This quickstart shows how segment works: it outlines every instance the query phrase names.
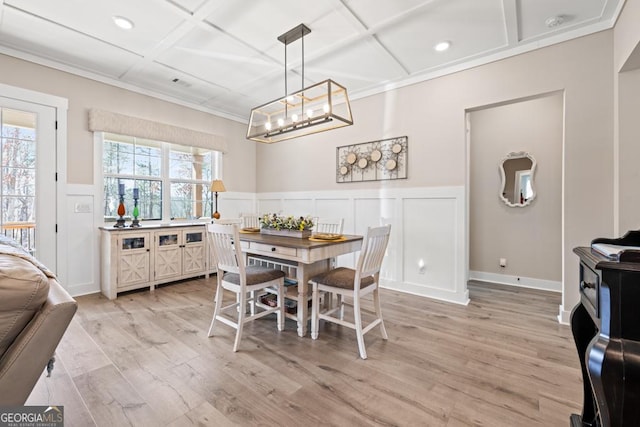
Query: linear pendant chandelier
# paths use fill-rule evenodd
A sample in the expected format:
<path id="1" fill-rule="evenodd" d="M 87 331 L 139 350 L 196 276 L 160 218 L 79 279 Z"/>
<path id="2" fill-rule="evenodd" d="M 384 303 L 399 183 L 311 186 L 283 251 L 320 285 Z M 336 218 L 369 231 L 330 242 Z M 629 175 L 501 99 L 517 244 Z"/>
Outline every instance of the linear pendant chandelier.
<path id="1" fill-rule="evenodd" d="M 312 32 L 306 25 L 300 25 L 279 36 L 278 40 L 285 45 L 285 93 L 283 97 L 252 109 L 247 134 L 248 139 L 264 143 L 272 143 L 351 125 L 353 124 L 350 105 L 346 88 L 329 79 L 323 81 L 290 94 L 287 87 L 287 45 L 301 38 L 302 52 L 302 87 L 304 87 L 304 36 Z"/>

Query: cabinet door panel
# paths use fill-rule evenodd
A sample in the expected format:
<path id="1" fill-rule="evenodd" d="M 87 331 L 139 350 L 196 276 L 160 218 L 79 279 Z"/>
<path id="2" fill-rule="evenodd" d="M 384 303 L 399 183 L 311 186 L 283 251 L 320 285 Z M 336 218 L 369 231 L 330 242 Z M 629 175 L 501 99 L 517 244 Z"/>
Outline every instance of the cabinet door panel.
<path id="1" fill-rule="evenodd" d="M 185 274 L 196 273 L 204 273 L 205 269 L 205 247 L 203 243 L 199 245 L 186 245 L 183 249 L 183 271 Z"/>
<path id="2" fill-rule="evenodd" d="M 156 242 L 155 255 L 155 259 L 154 280 L 163 280 L 173 278 L 179 278 L 182 273 L 182 259 L 181 255 L 182 247 L 182 230 L 165 230 L 156 233 L 156 238 L 153 240 Z"/>
<path id="3" fill-rule="evenodd" d="M 123 254 L 120 258 L 118 287 L 122 288 L 140 283 L 148 283 L 150 278 L 149 271 L 149 252 L 145 251 L 133 251 Z"/>
<path id="4" fill-rule="evenodd" d="M 138 233 L 123 237 L 119 241 L 120 259 L 118 263 L 118 273 L 117 288 L 123 288 L 138 284 L 148 283 L 150 280 L 150 270 L 149 263 L 150 259 L 149 248 L 149 241 L 150 235 L 147 233 Z"/>
<path id="5" fill-rule="evenodd" d="M 156 280 L 174 277 L 179 277 L 182 273 L 182 266 L 181 247 L 177 246 L 166 249 L 163 247 L 156 249 L 155 262 L 155 278 Z"/>

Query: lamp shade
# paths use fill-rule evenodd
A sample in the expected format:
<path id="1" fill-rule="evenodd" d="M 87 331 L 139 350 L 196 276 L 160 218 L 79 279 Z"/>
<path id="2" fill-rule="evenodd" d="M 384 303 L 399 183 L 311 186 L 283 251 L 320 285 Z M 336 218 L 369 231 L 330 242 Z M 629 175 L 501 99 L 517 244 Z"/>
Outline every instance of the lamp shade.
<path id="1" fill-rule="evenodd" d="M 272 143 L 354 124 L 346 88 L 331 80 L 327 79 L 321 82 L 258 107 L 252 109 L 247 134 L 248 139 L 264 143 Z"/>
<path id="2" fill-rule="evenodd" d="M 213 192 L 225 192 L 226 190 L 222 180 L 213 180 L 211 184 L 210 191 Z"/>

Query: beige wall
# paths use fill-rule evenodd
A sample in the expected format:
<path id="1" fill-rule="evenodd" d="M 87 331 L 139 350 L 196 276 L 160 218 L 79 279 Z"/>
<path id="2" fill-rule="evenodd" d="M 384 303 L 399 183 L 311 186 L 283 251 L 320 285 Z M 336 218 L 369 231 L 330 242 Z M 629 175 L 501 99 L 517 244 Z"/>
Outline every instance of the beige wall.
<path id="1" fill-rule="evenodd" d="M 464 185 L 466 176 L 465 110 L 555 91 L 564 91 L 564 188 L 563 307 L 564 315 L 578 302 L 578 259 L 572 252 L 573 247 L 588 244 L 594 236 L 611 235 L 613 228 L 613 79 L 612 31 L 604 31 L 475 68 L 353 102 L 354 126 L 270 146 L 258 146 L 257 191 L 315 190 L 343 188 L 371 188 Z M 344 184 L 335 184 L 335 151 L 337 146 L 407 134 L 409 138 L 409 179 L 403 181 Z"/>
<path id="2" fill-rule="evenodd" d="M 618 226 L 615 235 L 621 235 L 631 229 L 640 229 L 640 174 L 638 170 L 638 158 L 640 158 L 640 131 L 637 124 L 640 113 L 640 72 L 637 68 L 640 63 L 640 0 L 627 0 L 614 30 L 614 69 L 615 119 L 616 126 L 614 131 L 615 151 L 619 173 L 616 190 L 618 214 Z M 626 71 L 620 72 L 623 66 Z"/>
<path id="3" fill-rule="evenodd" d="M 229 151 L 224 157 L 224 178 L 226 187 L 230 191 L 254 192 L 256 180 L 255 144 L 245 139 L 246 125 L 123 89 L 4 55 L 0 55 L 0 83 L 15 86 L 69 99 L 68 121 L 67 164 L 68 182 L 72 184 L 93 184 L 93 135 L 88 129 L 88 109 L 96 108 L 174 125 L 223 136 L 228 141 Z"/>
<path id="4" fill-rule="evenodd" d="M 624 7 L 616 23 L 614 30 L 614 60 L 615 72 L 618 72 L 625 64 L 640 42 L 640 0 L 626 0 Z"/>
<path id="5" fill-rule="evenodd" d="M 640 130 L 638 126 L 638 117 L 640 117 L 640 69 L 619 74 L 618 86 L 619 90 L 618 96 L 619 114 L 618 128 L 619 142 L 619 229 L 617 234 L 621 235 L 630 230 L 640 229 L 640 169 L 637 164 L 640 157 Z"/>
<path id="6" fill-rule="evenodd" d="M 554 95 L 470 112 L 470 193 L 469 200 L 470 222 L 470 271 L 500 274 L 555 281 L 562 281 L 561 239 L 563 108 L 563 98 L 561 92 Z M 501 160 L 510 152 L 527 151 L 537 162 L 534 178 L 535 198 L 528 207 L 507 207 L 499 197 L 501 178 L 499 171 Z M 507 268 L 499 268 L 499 258 L 507 258 Z M 529 166 L 530 160 L 524 159 Z"/>

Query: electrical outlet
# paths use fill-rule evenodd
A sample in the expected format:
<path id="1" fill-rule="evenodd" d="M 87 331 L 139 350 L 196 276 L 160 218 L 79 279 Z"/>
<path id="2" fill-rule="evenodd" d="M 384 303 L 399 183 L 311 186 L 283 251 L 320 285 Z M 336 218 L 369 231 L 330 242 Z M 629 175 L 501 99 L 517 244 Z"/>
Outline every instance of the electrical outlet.
<path id="1" fill-rule="evenodd" d="M 421 274 L 425 274 L 426 270 L 426 266 L 424 260 L 422 259 L 420 259 L 418 263 L 418 273 Z"/>
<path id="2" fill-rule="evenodd" d="M 506 258 L 500 258 L 499 260 L 499 264 L 501 268 L 505 268 L 507 264 L 507 262 Z"/>

